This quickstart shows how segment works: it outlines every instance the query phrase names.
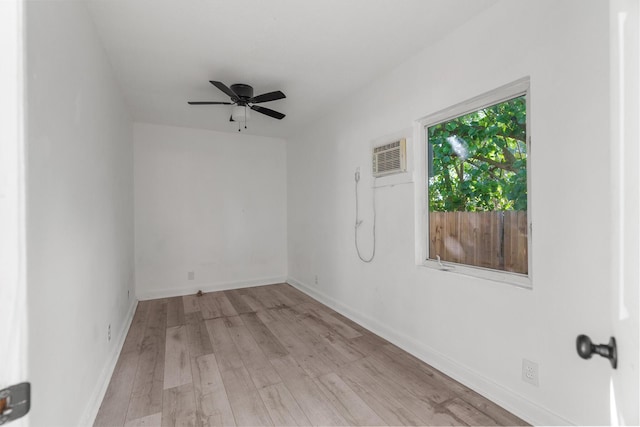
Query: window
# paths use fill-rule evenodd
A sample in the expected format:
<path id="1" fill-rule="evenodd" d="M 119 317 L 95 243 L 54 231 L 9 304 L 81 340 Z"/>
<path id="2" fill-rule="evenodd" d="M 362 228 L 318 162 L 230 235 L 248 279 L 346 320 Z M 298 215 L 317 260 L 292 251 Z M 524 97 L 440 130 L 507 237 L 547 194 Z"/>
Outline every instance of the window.
<path id="1" fill-rule="evenodd" d="M 429 117 L 422 121 L 424 135 L 426 160 L 426 241 L 427 264 L 438 268 L 527 285 L 530 269 L 530 235 L 528 182 L 529 178 L 529 149 L 527 109 L 529 82 L 526 78 Z"/>

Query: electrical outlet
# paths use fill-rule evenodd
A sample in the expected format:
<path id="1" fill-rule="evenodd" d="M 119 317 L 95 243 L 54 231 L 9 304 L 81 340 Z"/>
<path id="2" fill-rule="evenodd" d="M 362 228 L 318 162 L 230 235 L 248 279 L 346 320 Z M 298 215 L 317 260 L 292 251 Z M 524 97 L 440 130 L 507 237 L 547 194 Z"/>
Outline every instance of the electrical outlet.
<path id="1" fill-rule="evenodd" d="M 189 272 L 188 273 L 188 280 L 194 280 L 195 276 L 195 272 L 191 271 Z"/>
<path id="2" fill-rule="evenodd" d="M 539 386 L 539 373 L 538 364 L 534 362 L 530 361 L 526 359 L 523 359 L 522 364 L 522 377 L 523 381 L 527 382 L 535 386 Z"/>
<path id="3" fill-rule="evenodd" d="M 318 275 L 315 275 L 315 284 L 319 284 L 317 283 L 319 282 Z"/>
<path id="4" fill-rule="evenodd" d="M 111 339 L 111 324 L 109 324 L 108 327 L 108 341 L 112 340 Z"/>

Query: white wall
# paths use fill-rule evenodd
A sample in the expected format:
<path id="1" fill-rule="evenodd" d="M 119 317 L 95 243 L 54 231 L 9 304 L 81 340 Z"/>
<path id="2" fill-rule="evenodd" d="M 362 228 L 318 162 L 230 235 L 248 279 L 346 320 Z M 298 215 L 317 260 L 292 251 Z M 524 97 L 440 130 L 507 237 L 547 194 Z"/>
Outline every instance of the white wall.
<path id="1" fill-rule="evenodd" d="M 638 166 L 640 159 L 640 65 L 640 3 L 636 0 L 614 0 L 610 2 L 611 98 L 611 136 L 610 140 L 612 189 L 610 196 L 613 212 L 611 224 L 612 246 L 610 255 L 613 267 L 610 283 L 611 291 L 612 316 L 614 327 L 613 333 L 618 343 L 619 368 L 613 373 L 611 392 L 615 397 L 616 411 L 612 411 L 611 425 L 640 425 L 640 369 L 638 365 L 640 357 L 640 173 Z"/>
<path id="2" fill-rule="evenodd" d="M 29 372 L 33 395 L 30 419 L 31 426 L 66 426 L 90 424 L 94 417 L 135 305 L 133 286 L 133 175 L 132 124 L 102 47 L 96 36 L 83 2 L 28 1 L 26 5 L 27 163 L 27 284 L 29 316 Z M 107 330 L 110 323 L 112 338 L 108 341 Z"/>
<path id="3" fill-rule="evenodd" d="M 135 155 L 135 229 L 136 291 L 140 299 L 193 293 L 200 289 L 208 291 L 245 286 L 283 282 L 287 273 L 286 227 L 286 146 L 284 140 L 256 136 L 136 123 L 134 127 Z M 194 280 L 188 280 L 188 272 L 194 272 Z"/>
<path id="4" fill-rule="evenodd" d="M 597 341 L 607 341 L 611 330 L 609 311 L 610 246 L 609 165 L 609 31 L 608 2 L 544 1 L 503 1 L 356 94 L 342 100 L 333 113 L 316 121 L 317 125 L 288 140 L 288 245 L 290 282 L 315 295 L 374 330 L 506 406 L 536 424 L 609 424 L 609 366 L 604 360 L 581 361 L 575 351 L 575 337 L 580 333 L 588 333 Z M 377 189 L 378 218 L 376 259 L 370 265 L 359 262 L 353 243 L 355 167 L 370 170 L 370 145 L 373 140 L 411 127 L 415 120 L 525 76 L 531 76 L 531 199 L 533 227 L 533 291 L 415 266 L 415 195 L 422 190 L 410 183 Z M 371 248 L 371 177 L 367 172 L 361 182 L 361 247 L 366 256 Z M 537 388 L 520 380 L 523 357 L 539 364 L 541 385 Z"/>
<path id="5" fill-rule="evenodd" d="M 0 57 L 2 61 L 0 68 L 0 145 L 0 317 L 0 325 L 4 325 L 0 350 L 0 389 L 25 381 L 28 377 L 27 366 L 27 335 L 26 288 L 24 280 L 24 189 L 24 147 L 22 123 L 23 115 L 23 81 L 22 77 L 23 47 L 23 13 L 22 4 L 18 1 L 0 1 Z M 19 427 L 27 425 L 24 418 L 15 421 L 14 426 Z"/>

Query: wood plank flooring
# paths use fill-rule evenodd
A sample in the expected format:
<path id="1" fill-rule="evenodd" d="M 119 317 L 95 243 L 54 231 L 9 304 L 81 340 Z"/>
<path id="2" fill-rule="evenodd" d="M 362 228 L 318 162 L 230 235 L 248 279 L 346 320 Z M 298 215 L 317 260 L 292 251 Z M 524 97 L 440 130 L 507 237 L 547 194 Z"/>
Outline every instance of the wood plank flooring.
<path id="1" fill-rule="evenodd" d="M 383 339 L 286 284 L 266 286 L 140 302 L 107 391 L 95 421 L 95 426 L 189 426 L 402 425 L 527 425 L 522 420 Z"/>

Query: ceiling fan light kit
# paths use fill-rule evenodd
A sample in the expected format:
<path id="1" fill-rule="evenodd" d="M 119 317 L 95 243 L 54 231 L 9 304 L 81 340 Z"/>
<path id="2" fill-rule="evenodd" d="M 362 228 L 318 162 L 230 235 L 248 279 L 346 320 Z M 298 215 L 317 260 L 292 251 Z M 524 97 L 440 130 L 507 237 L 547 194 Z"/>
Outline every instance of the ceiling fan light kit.
<path id="1" fill-rule="evenodd" d="M 239 106 L 234 106 L 232 110 L 231 119 L 231 121 L 241 122 L 244 121 L 248 121 L 250 118 L 250 109 L 247 109 L 247 107 Z"/>
<path id="2" fill-rule="evenodd" d="M 286 98 L 285 94 L 280 91 L 270 92 L 253 97 L 253 89 L 250 85 L 244 84 L 234 84 L 228 87 L 223 83 L 218 81 L 210 81 L 211 84 L 230 97 L 231 102 L 211 102 L 191 101 L 187 103 L 190 105 L 234 105 L 231 114 L 230 121 L 238 122 L 239 126 L 238 131 L 241 131 L 240 123 L 244 122 L 246 130 L 246 123 L 250 116 L 250 109 L 273 118 L 280 120 L 285 117 L 285 114 L 255 104 L 273 101 Z"/>

